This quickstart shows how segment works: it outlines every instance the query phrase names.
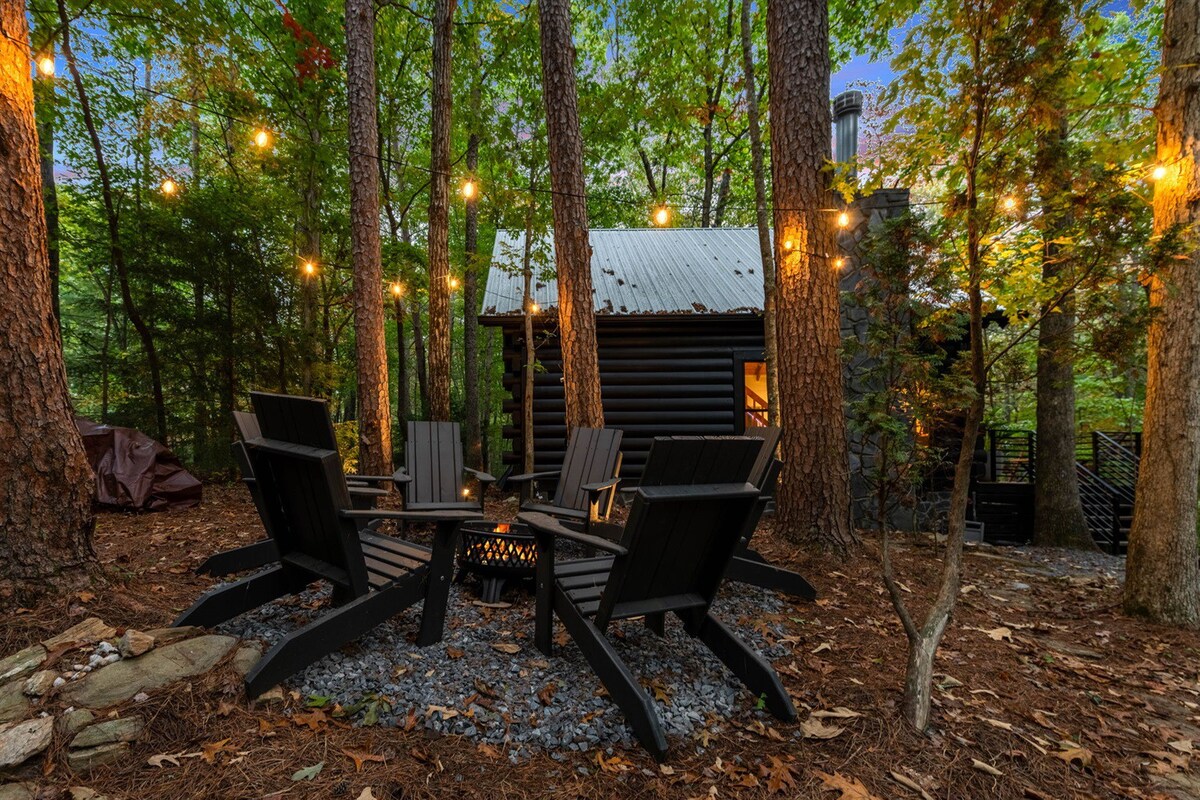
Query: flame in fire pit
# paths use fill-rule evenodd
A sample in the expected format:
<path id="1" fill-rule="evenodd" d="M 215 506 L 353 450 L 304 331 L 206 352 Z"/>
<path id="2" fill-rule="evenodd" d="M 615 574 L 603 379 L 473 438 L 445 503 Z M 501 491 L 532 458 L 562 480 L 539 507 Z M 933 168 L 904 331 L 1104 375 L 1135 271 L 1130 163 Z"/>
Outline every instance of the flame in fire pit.
<path id="1" fill-rule="evenodd" d="M 506 523 L 501 523 L 496 525 L 493 529 L 494 533 L 506 534 L 510 532 L 511 525 Z"/>

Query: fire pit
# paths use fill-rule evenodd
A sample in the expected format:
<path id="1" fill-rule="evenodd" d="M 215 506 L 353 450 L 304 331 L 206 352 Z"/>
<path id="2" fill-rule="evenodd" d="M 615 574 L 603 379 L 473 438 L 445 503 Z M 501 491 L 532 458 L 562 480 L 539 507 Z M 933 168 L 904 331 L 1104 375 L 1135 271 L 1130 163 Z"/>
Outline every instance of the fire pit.
<path id="1" fill-rule="evenodd" d="M 476 575 L 481 581 L 481 599 L 485 602 L 498 602 L 506 581 L 532 578 L 535 573 L 537 556 L 534 538 L 522 524 L 480 521 L 463 523 L 459 529 L 461 542 L 458 559 L 458 580 L 462 580 L 468 572 Z"/>

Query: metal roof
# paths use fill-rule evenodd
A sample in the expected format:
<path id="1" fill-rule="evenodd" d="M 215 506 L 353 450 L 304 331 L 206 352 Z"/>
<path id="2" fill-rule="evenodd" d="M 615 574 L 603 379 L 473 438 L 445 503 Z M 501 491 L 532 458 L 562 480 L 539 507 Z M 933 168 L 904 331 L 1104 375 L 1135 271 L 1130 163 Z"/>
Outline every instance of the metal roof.
<path id="1" fill-rule="evenodd" d="M 757 228 L 654 228 L 646 229 L 591 229 L 593 287 L 596 313 L 608 315 L 707 314 L 760 313 L 763 303 L 763 282 Z M 519 314 L 521 310 L 522 286 L 521 266 L 524 247 L 524 231 L 498 231 L 482 306 L 484 316 Z M 543 310 L 557 306 L 557 285 L 554 279 L 538 281 L 538 266 L 534 267 L 534 300 Z M 554 248 L 548 237 L 535 243 L 552 270 Z"/>

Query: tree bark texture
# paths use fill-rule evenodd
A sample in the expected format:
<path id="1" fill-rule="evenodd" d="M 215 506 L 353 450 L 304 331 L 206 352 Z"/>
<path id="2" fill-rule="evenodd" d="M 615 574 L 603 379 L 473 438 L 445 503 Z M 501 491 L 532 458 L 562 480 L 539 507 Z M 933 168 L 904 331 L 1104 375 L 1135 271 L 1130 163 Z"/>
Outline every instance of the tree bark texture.
<path id="1" fill-rule="evenodd" d="M 1083 512 L 1076 469 L 1075 444 L 1076 427 L 1074 379 L 1075 292 L 1070 290 L 1044 311 L 1038 330 L 1036 401 L 1035 525 L 1034 540 L 1038 545 L 1096 549 Z M 1066 30 L 1068 9 L 1066 0 L 1047 0 L 1040 4 L 1033 25 L 1040 42 L 1054 42 L 1053 46 L 1038 45 L 1045 53 L 1034 81 L 1034 120 L 1038 131 L 1035 156 L 1039 197 L 1042 203 L 1043 279 L 1047 289 L 1058 293 L 1058 287 L 1071 282 L 1073 273 L 1069 251 L 1057 243 L 1071 232 L 1071 185 L 1073 174 L 1068 145 L 1065 85 L 1067 62 L 1061 43 L 1069 39 Z"/>
<path id="2" fill-rule="evenodd" d="M 478 252 L 478 192 L 465 201 L 465 254 L 463 296 L 464 317 L 463 332 L 464 370 L 464 407 L 466 440 L 465 445 L 467 464 L 474 468 L 487 468 L 482 462 L 480 417 L 479 410 L 478 283 L 480 266 Z M 479 133 L 473 130 L 468 137 L 466 156 L 466 165 L 469 175 L 473 178 L 477 169 L 480 139 Z M 478 117 L 478 88 L 472 92 L 473 120 Z"/>
<path id="3" fill-rule="evenodd" d="M 410 414 L 409 389 L 409 375 L 407 359 L 407 351 L 405 339 L 405 305 L 402 297 L 395 297 L 394 307 L 396 326 L 397 352 L 397 420 L 402 435 L 406 428 L 406 423 Z"/>
<path id="4" fill-rule="evenodd" d="M 0 319 L 4 319 L 5 333 L 0 338 L 0 473 L 0 606 L 11 600 L 22 604 L 51 587 L 63 587 L 83 577 L 94 558 L 91 545 L 93 480 L 69 400 L 60 333 L 53 309 L 36 124 L 24 2 L 0 0 L 0 75 L 0 184 L 6 188 L 0 194 Z"/>
<path id="5" fill-rule="evenodd" d="M 40 146 L 40 170 L 47 231 L 47 241 L 53 309 L 56 318 L 61 319 L 60 306 L 60 288 L 59 213 L 54 169 L 55 97 L 56 84 L 53 76 L 43 76 L 39 74 L 35 87 L 35 102 L 37 121 L 37 129 Z M 54 50 L 51 42 L 42 47 L 35 47 L 35 53 L 53 58 Z"/>
<path id="6" fill-rule="evenodd" d="M 429 221 L 429 321 L 428 344 L 429 413 L 432 420 L 445 421 L 450 420 L 450 375 L 451 369 L 449 227 L 450 166 L 452 108 L 451 79 L 451 53 L 455 0 L 436 0 L 434 7 L 433 36 L 433 66 L 431 122 L 431 170 Z"/>
<path id="7" fill-rule="evenodd" d="M 133 298 L 119 227 L 118 211 L 102 146 L 91 110 L 89 99 L 70 44 L 70 21 L 64 0 L 58 0 L 57 7 L 61 28 L 61 40 L 62 50 L 78 94 L 80 109 L 94 154 L 105 212 L 112 261 L 117 273 L 118 282 L 126 315 L 136 332 L 146 356 L 151 375 L 151 387 L 156 420 L 156 430 L 159 441 L 168 445 L 165 405 L 162 384 L 160 363 L 152 331 L 142 316 Z"/>
<path id="8" fill-rule="evenodd" d="M 566 422 L 568 430 L 578 427 L 603 427 L 604 421 L 597 349 L 586 190 L 575 71 L 575 58 L 569 0 L 538 0 L 543 93 L 546 110 L 558 301 L 559 332 L 565 390 Z"/>
<path id="9" fill-rule="evenodd" d="M 299 226 L 302 264 L 298 265 L 300 269 L 301 365 L 301 390 L 304 395 L 325 394 L 324 388 L 317 390 L 318 382 L 315 373 L 318 360 L 317 299 L 318 277 L 304 272 L 304 263 L 312 263 L 320 268 L 322 254 L 320 215 L 322 198 L 317 151 L 321 141 L 319 120 L 320 110 L 316 109 L 317 118 L 309 121 L 309 147 Z"/>
<path id="10" fill-rule="evenodd" d="M 772 248 L 764 156 L 755 74 L 754 51 L 752 33 L 752 0 L 741 0 L 741 41 L 749 139 L 751 148 L 757 230 L 764 287 L 763 323 L 764 327 L 764 352 L 767 383 L 768 418 L 772 425 L 779 425 L 779 395 L 777 362 L 778 358 L 776 328 L 776 270 Z"/>
<path id="11" fill-rule="evenodd" d="M 1190 627 L 1200 626 L 1200 575 L 1197 568 L 1197 482 L 1200 471 L 1200 252 L 1197 248 L 1200 231 L 1200 162 L 1200 96 L 1194 89 L 1200 78 L 1200 3 L 1167 0 L 1163 33 L 1163 68 L 1157 109 L 1157 158 L 1168 174 L 1156 183 L 1154 198 L 1154 232 L 1166 245 L 1166 254 L 1148 278 L 1152 314 L 1148 337 L 1146 397 L 1143 426 L 1143 449 L 1135 498 L 1135 513 L 1129 541 L 1124 599 L 1124 610 L 1161 622 Z"/>
<path id="12" fill-rule="evenodd" d="M 415 369 L 417 378 L 417 384 L 422 418 L 428 420 L 430 416 L 430 408 L 425 341 L 422 324 L 421 309 L 420 303 L 414 301 L 411 310 L 411 319 L 413 332 Z"/>
<path id="13" fill-rule="evenodd" d="M 850 514 L 849 465 L 843 402 L 838 273 L 834 266 L 837 247 L 827 165 L 831 156 L 830 70 L 827 3 L 823 0 L 773 0 L 767 7 L 772 167 L 778 295 L 777 327 L 781 425 L 784 468 L 776 500 L 781 531 L 796 543 L 844 553 L 855 540 Z"/>
<path id="14" fill-rule="evenodd" d="M 348 132 L 350 172 L 351 232 L 358 411 L 359 471 L 365 474 L 384 475 L 392 472 L 391 423 L 379 222 L 380 214 L 376 94 L 375 83 L 374 3 L 370 0 L 346 0 L 347 78 L 349 120 Z"/>

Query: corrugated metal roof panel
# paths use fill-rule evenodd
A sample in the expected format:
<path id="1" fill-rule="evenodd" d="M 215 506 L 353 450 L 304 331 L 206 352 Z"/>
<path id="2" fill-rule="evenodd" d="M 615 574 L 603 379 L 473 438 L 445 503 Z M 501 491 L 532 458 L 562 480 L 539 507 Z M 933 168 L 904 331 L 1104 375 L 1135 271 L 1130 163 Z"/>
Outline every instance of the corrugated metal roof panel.
<path id="1" fill-rule="evenodd" d="M 656 229 L 595 229 L 590 232 L 595 309 L 598 314 L 682 314 L 755 313 L 761 311 L 763 300 L 762 272 L 756 228 Z M 521 264 L 524 245 L 523 231 L 499 231 L 497 237 L 483 301 L 484 315 L 519 314 L 522 294 Z M 544 310 L 557 306 L 557 287 L 554 279 L 540 284 L 535 277 L 534 299 Z M 553 244 L 546 240 L 537 243 L 552 264 Z"/>

